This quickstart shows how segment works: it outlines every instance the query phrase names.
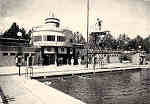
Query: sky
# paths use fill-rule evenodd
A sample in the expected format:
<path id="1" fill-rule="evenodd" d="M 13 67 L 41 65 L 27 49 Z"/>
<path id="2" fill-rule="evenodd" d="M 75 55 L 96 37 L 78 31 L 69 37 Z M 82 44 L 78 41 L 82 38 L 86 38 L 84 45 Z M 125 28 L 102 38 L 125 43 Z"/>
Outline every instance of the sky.
<path id="1" fill-rule="evenodd" d="M 0 0 L 0 31 L 4 31 L 9 28 L 12 23 L 15 22 L 21 27 L 23 27 L 28 30 L 32 27 L 43 24 L 44 23 L 44 19 L 48 17 L 53 13 L 54 13 L 55 17 L 59 18 L 61 21 L 61 25 L 67 27 L 68 27 L 74 31 L 78 31 L 82 33 L 85 38 L 86 38 L 87 14 L 87 0 Z M 90 1 L 89 22 L 89 30 L 90 32 L 94 31 L 96 22 L 97 22 L 97 18 L 99 18 L 103 21 L 102 24 L 102 30 L 107 30 L 111 31 L 112 35 L 116 37 L 120 34 L 126 33 L 129 37 L 133 38 L 139 35 L 143 37 L 149 36 L 150 32 L 150 0 L 88 0 Z"/>

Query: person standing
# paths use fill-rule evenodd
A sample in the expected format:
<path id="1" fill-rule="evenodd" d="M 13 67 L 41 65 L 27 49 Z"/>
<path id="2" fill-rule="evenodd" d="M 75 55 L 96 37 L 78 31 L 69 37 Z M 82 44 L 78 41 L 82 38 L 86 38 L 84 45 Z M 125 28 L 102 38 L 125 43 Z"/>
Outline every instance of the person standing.
<path id="1" fill-rule="evenodd" d="M 101 29 L 102 19 L 101 21 L 98 17 L 97 20 L 97 21 L 96 25 L 99 31 L 101 31 Z"/>
<path id="2" fill-rule="evenodd" d="M 32 66 L 32 56 L 30 54 L 27 58 L 27 66 Z"/>
<path id="3" fill-rule="evenodd" d="M 81 58 L 79 56 L 78 60 L 78 64 L 81 65 Z"/>
<path id="4" fill-rule="evenodd" d="M 75 59 L 71 58 L 71 63 L 72 67 L 74 64 L 74 60 Z"/>

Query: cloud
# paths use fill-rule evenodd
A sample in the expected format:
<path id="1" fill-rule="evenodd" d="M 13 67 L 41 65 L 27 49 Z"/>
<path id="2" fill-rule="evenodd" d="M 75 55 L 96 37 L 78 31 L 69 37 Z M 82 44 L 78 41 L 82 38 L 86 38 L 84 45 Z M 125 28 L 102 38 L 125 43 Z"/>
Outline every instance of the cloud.
<path id="1" fill-rule="evenodd" d="M 14 15 L 18 12 L 25 8 L 27 6 L 25 6 L 28 0 L 0 0 L 0 17 L 4 17 Z"/>

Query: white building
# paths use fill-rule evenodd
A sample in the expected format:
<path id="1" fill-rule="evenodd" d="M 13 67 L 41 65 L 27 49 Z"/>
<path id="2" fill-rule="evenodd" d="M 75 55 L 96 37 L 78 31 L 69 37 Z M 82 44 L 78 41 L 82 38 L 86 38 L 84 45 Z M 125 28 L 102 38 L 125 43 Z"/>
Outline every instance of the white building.
<path id="1" fill-rule="evenodd" d="M 45 24 L 43 25 L 38 26 L 33 28 L 32 38 L 33 42 L 33 45 L 39 48 L 41 48 L 41 55 L 42 63 L 43 65 L 58 64 L 56 65 L 62 64 L 66 64 L 70 63 L 71 58 L 73 54 L 72 43 L 71 36 L 72 38 L 72 31 L 68 29 L 62 28 L 60 25 L 60 20 L 53 16 L 45 19 Z"/>

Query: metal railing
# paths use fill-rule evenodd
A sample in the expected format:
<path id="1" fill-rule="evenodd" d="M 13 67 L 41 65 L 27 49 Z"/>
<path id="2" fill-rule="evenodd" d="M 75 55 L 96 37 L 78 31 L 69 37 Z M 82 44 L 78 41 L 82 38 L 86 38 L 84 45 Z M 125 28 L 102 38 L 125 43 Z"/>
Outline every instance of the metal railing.
<path id="1" fill-rule="evenodd" d="M 31 66 L 29 66 L 25 68 L 25 76 L 26 78 L 30 78 L 33 77 L 33 67 Z"/>

